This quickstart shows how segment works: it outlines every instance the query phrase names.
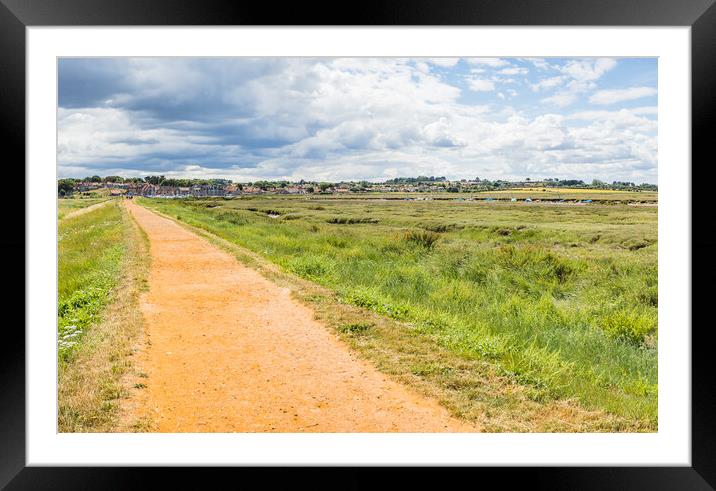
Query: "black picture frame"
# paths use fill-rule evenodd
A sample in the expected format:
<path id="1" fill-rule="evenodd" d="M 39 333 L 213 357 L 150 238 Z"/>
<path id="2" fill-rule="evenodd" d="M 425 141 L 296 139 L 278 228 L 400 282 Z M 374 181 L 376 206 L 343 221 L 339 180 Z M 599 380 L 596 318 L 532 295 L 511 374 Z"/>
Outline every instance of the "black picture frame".
<path id="1" fill-rule="evenodd" d="M 692 263 L 699 266 L 692 270 L 692 467 L 648 467 L 492 468 L 464 469 L 451 474 L 457 478 L 467 471 L 479 474 L 481 484 L 487 476 L 500 479 L 501 486 L 523 481 L 532 488 L 565 489 L 671 489 L 698 490 L 716 489 L 716 403 L 708 322 L 696 322 L 711 292 L 706 282 L 713 278 L 716 244 L 707 230 L 713 222 L 708 204 L 714 176 L 710 126 L 716 115 L 716 0 L 489 0 L 479 1 L 443 0 L 365 1 L 348 4 L 297 4 L 285 7 L 265 2 L 166 0 L 0 0 L 0 128 L 6 173 L 15 168 L 14 182 L 25 182 L 18 163 L 25 161 L 25 28 L 30 26 L 243 25 L 355 25 L 646 26 L 691 26 L 692 125 Z M 167 482 L 181 482 L 181 488 L 208 488 L 237 469 L 216 469 L 212 470 L 128 468 L 69 468 L 25 467 L 25 336 L 19 322 L 7 322 L 3 333 L 4 352 L 0 358 L 3 385 L 0 394 L 0 485 L 12 489 L 123 489 L 149 483 L 147 474 Z M 6 217 L 6 232 L 0 240 L 7 268 L 15 266 L 18 274 L 6 276 L 6 282 L 14 281 L 6 297 L 6 308 L 23 304 L 25 291 L 16 281 L 25 282 L 18 257 L 26 259 L 25 216 L 16 209 Z M 320 480 L 315 473 L 306 470 L 291 478 L 293 486 L 303 479 L 315 486 L 368 487 L 377 482 L 372 470 L 353 470 L 338 479 L 322 470 Z M 413 470 L 409 479 L 426 483 L 423 470 Z M 256 470 L 241 469 L 246 483 Z M 263 471 L 262 478 L 276 475 Z M 33 191 L 26 187 L 26 197 Z"/>

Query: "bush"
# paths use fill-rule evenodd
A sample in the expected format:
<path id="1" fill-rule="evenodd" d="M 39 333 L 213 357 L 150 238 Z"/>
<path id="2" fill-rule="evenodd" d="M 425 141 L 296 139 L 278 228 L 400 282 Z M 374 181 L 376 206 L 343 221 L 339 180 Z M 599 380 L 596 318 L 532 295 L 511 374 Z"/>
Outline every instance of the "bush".
<path id="1" fill-rule="evenodd" d="M 314 280 L 324 276 L 330 271 L 327 265 L 320 261 L 320 259 L 312 257 L 299 257 L 290 262 L 288 269 L 299 276 L 309 279 Z"/>
<path id="2" fill-rule="evenodd" d="M 433 232 L 427 231 L 410 231 L 405 234 L 404 239 L 406 241 L 431 250 L 439 239 L 439 235 Z"/>
<path id="3" fill-rule="evenodd" d="M 377 223 L 379 220 L 372 218 L 358 218 L 336 217 L 332 217 L 327 220 L 327 223 L 336 224 L 352 224 L 373 223 Z"/>
<path id="4" fill-rule="evenodd" d="M 216 219 L 222 221 L 228 222 L 237 225 L 243 225 L 249 222 L 248 221 L 235 212 L 228 211 L 224 211 L 216 215 Z"/>
<path id="5" fill-rule="evenodd" d="M 363 333 L 375 325 L 372 323 L 359 322 L 357 323 L 353 323 L 343 324 L 338 328 L 340 332 L 351 334 L 358 334 Z"/>
<path id="6" fill-rule="evenodd" d="M 439 224 L 427 224 L 422 226 L 422 228 L 428 231 L 439 233 L 442 233 L 462 228 L 463 227 L 456 224 L 443 224 L 437 223 Z"/>
<path id="7" fill-rule="evenodd" d="M 606 334 L 612 338 L 624 339 L 634 343 L 643 343 L 646 336 L 656 331 L 657 325 L 656 319 L 652 316 L 629 310 L 619 310 L 608 315 L 602 320 L 601 327 Z"/>

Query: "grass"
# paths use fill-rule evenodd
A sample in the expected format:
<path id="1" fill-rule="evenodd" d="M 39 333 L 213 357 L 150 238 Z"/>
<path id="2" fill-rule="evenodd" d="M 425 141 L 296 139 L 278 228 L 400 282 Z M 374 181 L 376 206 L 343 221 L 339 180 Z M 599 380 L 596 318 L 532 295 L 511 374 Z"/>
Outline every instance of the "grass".
<path id="1" fill-rule="evenodd" d="M 84 208 L 106 201 L 106 198 L 65 198 L 63 199 L 58 199 L 58 219 L 62 220 L 68 214 L 78 210 Z"/>
<path id="2" fill-rule="evenodd" d="M 582 200 L 591 199 L 597 201 L 627 201 L 656 202 L 658 199 L 658 192 L 654 191 L 627 191 L 603 189 L 567 188 L 531 187 L 527 188 L 514 188 L 505 190 L 481 192 L 476 194 L 477 197 L 510 198 L 524 199 L 529 197 L 535 199 L 549 199 Z"/>
<path id="3" fill-rule="evenodd" d="M 132 373 L 131 359 L 142 328 L 142 320 L 138 305 L 138 296 L 144 284 L 147 268 L 147 240 L 119 202 L 115 202 L 84 214 L 61 221 L 59 225 L 58 256 L 58 432 L 104 432 L 120 430 L 121 414 L 121 401 L 128 393 L 126 378 Z"/>
<path id="4" fill-rule="evenodd" d="M 316 294 L 307 283 L 294 291 L 313 306 L 321 318 L 384 371 L 438 397 L 446 406 L 494 431 L 655 431 L 657 427 L 657 209 L 622 205 L 532 206 L 526 203 L 313 199 L 278 196 L 235 200 L 140 200 L 143 204 L 252 252 L 278 266 L 282 276 L 296 275 L 323 290 Z M 300 217 L 289 221 L 272 218 L 249 208 Z M 336 217 L 347 219 L 330 223 Z"/>

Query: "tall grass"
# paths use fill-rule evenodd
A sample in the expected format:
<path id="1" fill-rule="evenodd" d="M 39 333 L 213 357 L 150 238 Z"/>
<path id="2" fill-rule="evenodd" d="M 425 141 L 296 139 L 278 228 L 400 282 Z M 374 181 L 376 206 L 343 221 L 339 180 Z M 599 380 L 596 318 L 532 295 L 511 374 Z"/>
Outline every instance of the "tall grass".
<path id="1" fill-rule="evenodd" d="M 110 291 L 116 284 L 120 262 L 124 252 L 122 216 L 117 204 L 101 207 L 91 212 L 61 221 L 58 227 L 58 327 L 59 333 L 58 350 L 60 362 L 67 362 L 71 357 L 88 327 L 99 318 L 102 308 L 106 305 Z"/>
<path id="2" fill-rule="evenodd" d="M 129 417 L 120 418 L 120 401 L 132 391 L 131 382 L 139 376 L 130 359 L 142 333 L 143 318 L 139 306 L 140 293 L 145 286 L 149 259 L 147 239 L 120 204 L 115 202 L 83 214 L 65 219 L 59 223 L 58 262 L 59 273 L 58 284 L 59 359 L 58 364 L 58 432 L 98 432 L 143 430 L 148 420 L 132 421 Z"/>
<path id="3" fill-rule="evenodd" d="M 80 209 L 88 207 L 92 205 L 100 203 L 107 200 L 107 198 L 64 198 L 62 199 L 58 199 L 58 219 L 62 219 L 68 214 Z"/>
<path id="4" fill-rule="evenodd" d="M 335 290 L 343 301 L 413 325 L 416 333 L 466 358 L 488 361 L 506 377 L 530 388 L 534 400 L 571 399 L 588 408 L 603 410 L 657 428 L 657 262 L 656 209 L 621 206 L 532 206 L 524 204 L 376 201 L 324 199 L 318 207 L 314 200 L 267 198 L 221 202 L 221 208 L 206 209 L 199 201 L 142 200 L 149 206 L 261 254 L 290 272 Z M 281 214 L 299 214 L 299 219 L 285 221 L 246 211 L 249 203 L 252 207 L 269 208 Z M 241 215 L 240 225 L 221 218 L 227 212 Z"/>

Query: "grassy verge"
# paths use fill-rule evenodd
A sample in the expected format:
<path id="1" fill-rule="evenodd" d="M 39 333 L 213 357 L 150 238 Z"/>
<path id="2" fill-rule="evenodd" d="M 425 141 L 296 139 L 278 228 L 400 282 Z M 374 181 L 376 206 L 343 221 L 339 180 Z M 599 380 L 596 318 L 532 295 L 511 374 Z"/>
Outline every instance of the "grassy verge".
<path id="1" fill-rule="evenodd" d="M 108 200 L 105 198 L 64 198 L 62 199 L 58 199 L 58 219 L 61 220 L 71 213 Z"/>
<path id="2" fill-rule="evenodd" d="M 114 203 L 63 221 L 59 223 L 58 260 L 58 432 L 104 432 L 117 430 L 120 419 L 120 399 L 127 395 L 127 388 L 123 378 L 132 368 L 131 359 L 142 330 L 142 319 L 138 304 L 139 294 L 144 286 L 148 266 L 147 239 L 119 203 Z"/>
<path id="3" fill-rule="evenodd" d="M 321 319 L 385 372 L 442 401 L 454 413 L 480 423 L 487 431 L 654 431 L 656 427 L 656 263 L 655 210 L 620 207 L 577 208 L 573 210 L 448 203 L 349 203 L 337 200 L 313 201 L 271 198 L 247 200 L 140 201 L 192 227 L 208 232 L 240 259 L 293 289 L 300 300 L 310 303 Z"/>

